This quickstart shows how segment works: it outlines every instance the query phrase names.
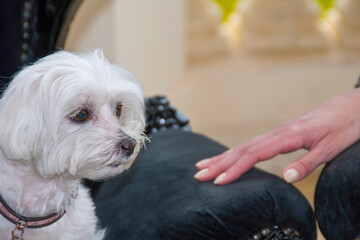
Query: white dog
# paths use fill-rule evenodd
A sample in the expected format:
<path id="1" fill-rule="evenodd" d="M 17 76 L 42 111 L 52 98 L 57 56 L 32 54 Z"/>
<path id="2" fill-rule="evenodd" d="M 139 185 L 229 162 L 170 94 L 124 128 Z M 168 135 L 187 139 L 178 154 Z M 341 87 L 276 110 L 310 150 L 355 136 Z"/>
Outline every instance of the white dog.
<path id="1" fill-rule="evenodd" d="M 21 239 L 29 240 L 68 239 L 95 240 L 104 238 L 104 230 L 99 230 L 93 203 L 86 188 L 81 183 L 82 178 L 98 180 L 115 176 L 130 167 L 145 139 L 143 132 L 145 124 L 143 93 L 131 74 L 107 61 L 100 50 L 78 56 L 63 51 L 50 55 L 25 68 L 16 75 L 8 87 L 0 101 L 0 211 L 0 240 Z"/>

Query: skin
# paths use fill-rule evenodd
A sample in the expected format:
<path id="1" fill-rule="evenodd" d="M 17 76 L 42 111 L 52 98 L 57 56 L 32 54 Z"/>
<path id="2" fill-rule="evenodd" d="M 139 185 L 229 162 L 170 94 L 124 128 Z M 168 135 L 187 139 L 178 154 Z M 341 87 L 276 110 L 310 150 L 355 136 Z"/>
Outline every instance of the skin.
<path id="1" fill-rule="evenodd" d="M 241 144 L 219 155 L 198 162 L 196 165 L 199 171 L 193 176 L 200 181 L 207 181 L 215 179 L 214 183 L 220 185 L 227 184 L 235 180 L 250 169 L 258 162 L 268 160 L 278 155 L 292 152 L 301 149 L 307 149 L 307 153 L 291 163 L 284 168 L 282 174 L 284 180 L 290 183 L 300 181 L 312 172 L 319 166 L 330 161 L 341 152 L 354 143 L 360 138 L 360 89 L 356 89 L 333 98 L 318 107 L 299 117 L 290 121 L 283 123 L 268 133 Z"/>

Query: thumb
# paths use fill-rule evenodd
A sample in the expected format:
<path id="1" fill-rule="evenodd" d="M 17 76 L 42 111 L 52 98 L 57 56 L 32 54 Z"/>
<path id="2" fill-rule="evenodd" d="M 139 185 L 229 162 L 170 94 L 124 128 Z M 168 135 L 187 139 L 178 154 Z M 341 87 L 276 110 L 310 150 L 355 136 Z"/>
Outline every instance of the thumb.
<path id="1" fill-rule="evenodd" d="M 325 152 L 314 149 L 313 149 L 300 158 L 286 166 L 283 171 L 282 175 L 284 180 L 289 183 L 293 183 L 301 180 L 307 176 L 312 172 L 320 165 L 328 160 Z"/>

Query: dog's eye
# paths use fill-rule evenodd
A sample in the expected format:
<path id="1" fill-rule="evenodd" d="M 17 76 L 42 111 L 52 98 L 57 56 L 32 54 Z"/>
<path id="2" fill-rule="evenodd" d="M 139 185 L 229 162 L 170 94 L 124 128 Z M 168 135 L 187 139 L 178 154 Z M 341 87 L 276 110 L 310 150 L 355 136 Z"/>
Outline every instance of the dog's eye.
<path id="1" fill-rule="evenodd" d="M 83 122 L 87 119 L 89 114 L 87 110 L 81 110 L 81 111 L 76 113 L 69 118 L 72 120 L 78 122 Z"/>
<path id="2" fill-rule="evenodd" d="M 120 104 L 119 105 L 118 104 L 116 108 L 115 115 L 119 118 L 120 118 L 122 111 L 122 107 L 124 106 Z"/>

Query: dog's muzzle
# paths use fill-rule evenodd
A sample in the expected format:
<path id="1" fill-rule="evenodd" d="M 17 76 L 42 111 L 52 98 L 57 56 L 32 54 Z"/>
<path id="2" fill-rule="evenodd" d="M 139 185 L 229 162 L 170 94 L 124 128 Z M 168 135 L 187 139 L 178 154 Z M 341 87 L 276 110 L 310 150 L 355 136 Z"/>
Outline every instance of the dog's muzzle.
<path id="1" fill-rule="evenodd" d="M 137 143 L 135 139 L 131 137 L 129 137 L 119 143 L 119 145 L 121 149 L 126 156 L 129 156 L 133 154 L 135 148 Z"/>
<path id="2" fill-rule="evenodd" d="M 137 144 L 136 140 L 135 139 L 131 137 L 128 137 L 123 140 L 117 143 L 118 150 L 117 151 L 121 153 L 120 156 L 122 155 L 125 157 L 122 157 L 116 161 L 111 163 L 106 164 L 111 167 L 118 167 L 122 164 L 127 161 L 130 156 L 132 155 Z"/>

